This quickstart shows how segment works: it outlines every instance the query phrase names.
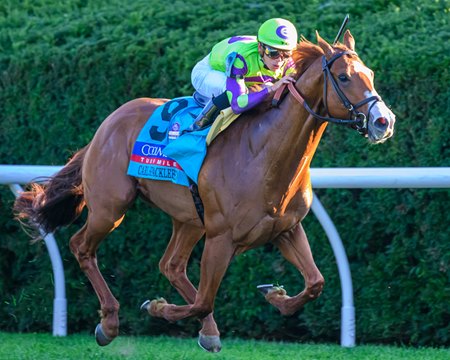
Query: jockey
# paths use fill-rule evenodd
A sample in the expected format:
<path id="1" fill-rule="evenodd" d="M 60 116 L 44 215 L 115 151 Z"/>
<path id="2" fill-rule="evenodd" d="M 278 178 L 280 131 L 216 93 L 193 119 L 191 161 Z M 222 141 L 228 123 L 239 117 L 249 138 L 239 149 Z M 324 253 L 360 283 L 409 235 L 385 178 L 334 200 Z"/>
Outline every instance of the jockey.
<path id="1" fill-rule="evenodd" d="M 230 106 L 234 113 L 239 114 L 259 104 L 271 93 L 276 91 L 281 85 L 293 81 L 294 65 L 291 55 L 297 44 L 297 31 L 293 24 L 285 19 L 275 18 L 266 21 L 260 26 L 257 37 L 253 36 L 236 36 L 225 39 L 215 45 L 207 56 L 197 63 L 193 69 L 191 76 L 192 83 L 196 91 L 193 97 L 208 102 L 191 127 L 191 131 L 200 129 L 212 124 L 220 111 Z M 262 90 L 250 93 L 248 87 L 253 85 L 262 85 Z"/>

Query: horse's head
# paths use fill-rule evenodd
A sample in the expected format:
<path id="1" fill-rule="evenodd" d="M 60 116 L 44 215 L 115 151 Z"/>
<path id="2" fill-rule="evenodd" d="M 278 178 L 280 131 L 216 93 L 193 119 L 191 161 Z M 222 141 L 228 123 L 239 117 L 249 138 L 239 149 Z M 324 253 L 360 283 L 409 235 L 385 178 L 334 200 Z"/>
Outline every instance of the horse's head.
<path id="1" fill-rule="evenodd" d="M 393 135 L 395 120 L 395 115 L 386 105 L 376 91 L 374 85 L 374 74 L 359 58 L 355 51 L 355 40 L 348 29 L 344 36 L 344 42 L 335 46 L 330 45 L 317 34 L 318 45 L 324 52 L 322 67 L 324 74 L 324 103 L 330 117 L 336 119 L 349 119 L 354 121 L 346 122 L 363 135 L 367 137 L 371 143 L 381 143 Z"/>

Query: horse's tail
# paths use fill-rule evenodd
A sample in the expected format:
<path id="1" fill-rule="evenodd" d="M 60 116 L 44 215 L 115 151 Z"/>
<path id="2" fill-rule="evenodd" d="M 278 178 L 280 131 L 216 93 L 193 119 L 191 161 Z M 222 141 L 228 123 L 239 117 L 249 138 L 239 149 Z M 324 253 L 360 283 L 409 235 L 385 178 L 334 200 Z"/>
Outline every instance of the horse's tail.
<path id="1" fill-rule="evenodd" d="M 47 234 L 53 232 L 56 228 L 70 224 L 80 215 L 82 210 L 85 205 L 84 196 L 84 192 L 82 184 L 82 166 L 86 152 L 89 147 L 89 144 L 76 153 L 66 165 L 43 185 L 36 183 L 31 184 L 31 189 L 22 193 L 16 200 L 14 204 L 14 211 L 16 218 L 23 224 L 26 222 L 34 228 L 38 227 Z"/>

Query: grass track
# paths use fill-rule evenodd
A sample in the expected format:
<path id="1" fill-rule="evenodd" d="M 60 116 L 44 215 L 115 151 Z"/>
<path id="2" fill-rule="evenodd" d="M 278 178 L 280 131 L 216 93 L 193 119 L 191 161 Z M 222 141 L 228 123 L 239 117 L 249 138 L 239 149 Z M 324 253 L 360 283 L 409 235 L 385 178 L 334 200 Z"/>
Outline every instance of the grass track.
<path id="1" fill-rule="evenodd" d="M 196 344 L 196 339 L 184 339 L 164 337 L 130 337 L 122 336 L 106 347 L 100 347 L 96 344 L 93 336 L 77 334 L 64 337 L 54 337 L 49 334 L 13 334 L 0 332 L 0 360 L 33 359 L 57 360 L 112 359 L 166 360 L 177 359 L 196 360 L 209 359 L 220 360 L 224 359 L 231 360 L 249 359 L 253 360 L 292 359 L 315 359 L 351 360 L 390 359 L 421 360 L 425 359 L 442 360 L 450 360 L 450 350 L 446 349 L 395 347 L 391 346 L 359 345 L 350 349 L 333 344 L 302 344 L 239 340 L 227 339 L 223 340 L 223 350 L 218 354 L 209 354 L 199 348 Z"/>

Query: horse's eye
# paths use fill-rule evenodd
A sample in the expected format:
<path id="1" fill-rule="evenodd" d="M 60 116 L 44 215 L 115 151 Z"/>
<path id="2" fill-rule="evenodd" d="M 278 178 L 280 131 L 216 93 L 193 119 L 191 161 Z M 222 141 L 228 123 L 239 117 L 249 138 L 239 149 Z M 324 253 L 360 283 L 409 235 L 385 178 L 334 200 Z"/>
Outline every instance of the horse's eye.
<path id="1" fill-rule="evenodd" d="M 338 77 L 339 80 L 344 83 L 349 81 L 349 77 L 348 79 L 347 75 L 343 74 L 340 74 Z"/>

